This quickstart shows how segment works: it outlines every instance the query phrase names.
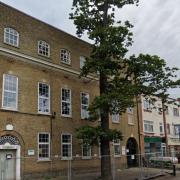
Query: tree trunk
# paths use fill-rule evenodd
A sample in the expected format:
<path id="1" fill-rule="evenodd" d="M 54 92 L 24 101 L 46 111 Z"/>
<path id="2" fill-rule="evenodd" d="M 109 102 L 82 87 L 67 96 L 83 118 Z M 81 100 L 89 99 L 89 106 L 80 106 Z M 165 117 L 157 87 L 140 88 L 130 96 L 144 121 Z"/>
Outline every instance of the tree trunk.
<path id="1" fill-rule="evenodd" d="M 110 143 L 108 139 L 101 139 L 101 175 L 103 180 L 112 180 L 111 167 L 110 147 Z M 102 107 L 100 111 L 101 113 L 101 127 L 106 131 L 110 130 L 109 129 L 109 109 L 108 105 L 104 105 L 104 107 Z M 100 95 L 106 93 L 107 78 L 106 75 L 100 75 Z"/>

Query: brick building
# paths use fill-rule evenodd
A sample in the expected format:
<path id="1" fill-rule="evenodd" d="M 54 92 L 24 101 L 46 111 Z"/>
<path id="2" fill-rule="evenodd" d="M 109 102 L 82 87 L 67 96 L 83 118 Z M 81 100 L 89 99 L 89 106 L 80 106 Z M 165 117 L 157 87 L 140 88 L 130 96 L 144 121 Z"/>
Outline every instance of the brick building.
<path id="1" fill-rule="evenodd" d="M 95 126 L 100 122 L 90 122 L 86 120 L 88 113 L 87 108 L 89 104 L 99 92 L 97 77 L 90 76 L 79 79 L 80 69 L 82 67 L 86 57 L 90 54 L 91 49 L 90 44 L 21 12 L 0 2 L 0 100 L 1 104 L 0 113 L 0 158 L 4 163 L 3 158 L 9 159 L 10 164 L 5 175 L 9 178 L 24 179 L 30 176 L 43 175 L 53 172 L 59 172 L 67 167 L 67 160 L 73 160 L 74 157 L 79 157 L 79 160 L 75 162 L 76 169 L 86 169 L 100 168 L 99 147 L 92 147 L 82 146 L 79 141 L 75 136 L 75 129 L 82 125 L 89 124 Z M 110 116 L 110 124 L 111 128 L 120 129 L 124 136 L 123 141 L 117 141 L 112 143 L 112 153 L 117 159 L 121 160 L 126 153 L 126 149 L 129 155 L 138 153 L 138 131 L 137 114 L 136 109 L 128 108 L 127 112 L 121 116 L 117 115 Z M 136 161 L 127 158 L 124 162 L 131 166 Z M 1 176 L 4 174 L 2 165 L 0 169 Z"/>

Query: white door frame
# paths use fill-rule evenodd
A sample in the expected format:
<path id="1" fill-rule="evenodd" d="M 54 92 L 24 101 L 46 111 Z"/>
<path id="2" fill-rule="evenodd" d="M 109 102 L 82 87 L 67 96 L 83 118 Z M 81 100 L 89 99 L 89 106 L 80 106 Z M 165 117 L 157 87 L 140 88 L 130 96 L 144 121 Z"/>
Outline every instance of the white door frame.
<path id="1" fill-rule="evenodd" d="M 12 150 L 10 149 L 15 150 L 16 150 L 16 180 L 20 180 L 21 179 L 20 174 L 20 145 L 12 145 L 8 143 L 3 144 L 5 145 L 0 145 L 0 149 L 5 150 Z"/>

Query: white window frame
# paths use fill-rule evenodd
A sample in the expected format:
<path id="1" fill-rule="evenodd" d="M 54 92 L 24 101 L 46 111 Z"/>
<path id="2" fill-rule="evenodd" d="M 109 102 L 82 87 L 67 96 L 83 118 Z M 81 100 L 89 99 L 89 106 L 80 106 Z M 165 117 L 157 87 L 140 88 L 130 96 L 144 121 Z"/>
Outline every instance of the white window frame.
<path id="1" fill-rule="evenodd" d="M 86 60 L 87 59 L 83 56 L 80 56 L 80 69 L 82 69 L 85 64 Z"/>
<path id="2" fill-rule="evenodd" d="M 50 114 L 50 85 L 46 84 L 48 83 L 38 82 L 38 113 L 43 114 Z M 40 98 L 48 100 L 48 112 L 46 112 L 40 111 L 39 102 L 40 102 Z M 48 97 L 49 98 L 45 97 L 39 95 L 40 91 L 39 93 L 39 88 L 40 84 L 43 84 L 48 86 Z"/>
<path id="3" fill-rule="evenodd" d="M 113 124 L 114 123 L 120 123 L 120 115 L 118 114 L 112 114 L 111 116 Z"/>
<path id="4" fill-rule="evenodd" d="M 70 65 L 71 63 L 71 54 L 69 50 L 63 48 L 61 49 L 60 50 L 60 59 L 62 63 Z M 62 58 L 62 56 L 63 56 L 63 57 Z"/>
<path id="5" fill-rule="evenodd" d="M 3 81 L 2 96 L 2 108 L 5 109 L 17 111 L 18 109 L 18 77 L 14 75 L 9 74 L 3 74 Z M 16 107 L 12 107 L 4 106 L 4 97 L 5 91 L 9 92 L 10 93 L 16 93 Z M 16 91 L 5 90 L 5 76 L 7 75 L 8 76 L 12 76 L 16 78 Z"/>
<path id="6" fill-rule="evenodd" d="M 149 133 L 154 133 L 154 122 L 149 120 L 144 120 L 144 132 Z M 148 129 L 151 129 L 149 127 L 152 126 L 152 131 L 149 130 L 146 130 L 145 125 L 149 125 L 148 126 Z"/>
<path id="7" fill-rule="evenodd" d="M 92 157 L 92 149 L 91 145 L 86 144 L 82 144 L 82 159 L 91 159 Z M 86 153 L 90 155 L 86 156 L 84 154 L 84 148 L 86 145 L 86 148 L 90 148 L 87 150 L 90 151 Z"/>
<path id="8" fill-rule="evenodd" d="M 134 125 L 134 118 L 132 114 L 128 114 L 128 124 L 130 125 Z"/>
<path id="9" fill-rule="evenodd" d="M 151 112 L 152 108 L 151 110 L 151 105 L 150 100 L 146 99 L 145 100 L 144 98 L 143 103 L 144 110 L 150 110 Z"/>
<path id="10" fill-rule="evenodd" d="M 71 94 L 71 89 L 68 88 L 61 88 L 61 112 L 61 116 L 66 117 L 72 117 L 72 100 L 71 97 L 72 99 Z M 63 89 L 65 90 L 69 90 L 70 92 L 70 101 L 69 102 L 62 100 L 62 96 L 63 92 L 62 94 Z M 63 101 L 65 103 L 69 103 L 70 105 L 70 114 L 64 114 L 62 113 L 63 111 L 63 105 L 62 107 Z"/>
<path id="11" fill-rule="evenodd" d="M 4 27 L 4 43 L 8 44 L 9 45 L 16 47 L 19 47 L 19 34 L 15 29 L 10 27 L 6 27 L 5 29 Z M 10 38 L 9 36 L 8 41 L 6 41 L 7 37 L 6 39 L 7 32 L 8 34 L 13 36 L 13 41 L 12 39 L 13 43 L 10 42 Z M 16 44 L 14 38 L 14 37 L 16 36 L 17 40 Z M 8 33 L 7 31 L 8 29 L 9 31 Z M 12 32 L 11 34 L 10 32 L 11 30 Z"/>
<path id="12" fill-rule="evenodd" d="M 113 145 L 114 153 L 114 157 L 120 157 L 121 155 L 121 150 L 120 143 L 120 139 L 115 139 L 117 140 L 113 140 Z M 115 146 L 119 146 L 118 147 L 120 151 L 119 154 L 116 154 L 115 151 Z"/>
<path id="13" fill-rule="evenodd" d="M 46 41 L 40 40 L 38 42 L 38 54 L 42 56 L 47 57 L 49 58 L 50 56 L 50 46 Z M 45 54 L 41 53 L 40 54 L 40 50 L 39 46 L 41 42 L 43 46 L 47 46 L 48 49 L 47 54 L 48 55 L 44 55 L 46 54 L 46 52 L 45 50 Z M 41 49 L 41 51 L 42 51 L 42 50 Z"/>
<path id="14" fill-rule="evenodd" d="M 161 122 L 159 122 L 159 128 L 160 134 L 163 134 L 164 132 L 163 123 Z M 162 127 L 162 132 L 161 130 Z"/>
<path id="15" fill-rule="evenodd" d="M 88 108 L 89 106 L 90 97 L 89 99 L 89 93 L 83 92 L 80 93 L 81 109 L 81 119 L 85 119 L 89 118 L 89 111 L 86 111 L 85 115 L 84 116 L 83 109 L 82 107 L 84 107 Z M 88 104 L 83 104 L 82 101 L 83 94 L 86 95 L 87 95 L 88 100 Z"/>
<path id="16" fill-rule="evenodd" d="M 50 133 L 46 132 L 39 132 L 38 135 L 38 161 L 49 161 L 50 159 L 50 145 L 51 147 L 50 140 L 51 140 L 50 137 Z M 49 154 L 48 152 L 48 157 L 45 158 L 39 157 L 39 148 L 40 150 L 39 145 L 42 144 L 48 144 L 48 150 Z M 39 143 L 39 135 L 41 134 L 48 134 L 48 136 L 49 142 L 45 142 L 41 143 L 43 142 Z"/>
<path id="17" fill-rule="evenodd" d="M 179 109 L 174 107 L 173 110 L 173 116 L 178 117 L 179 117 Z M 175 112 L 175 110 L 176 110 L 176 111 Z"/>
<path id="18" fill-rule="evenodd" d="M 61 136 L 61 159 L 64 160 L 68 160 L 72 159 L 72 134 L 68 133 L 62 133 Z M 70 152 L 70 154 L 71 152 L 70 157 L 63 156 L 63 145 L 70 145 L 71 150 Z M 70 144 L 69 142 L 67 143 L 68 142 L 64 143 L 63 142 L 63 135 L 67 135 L 70 136 Z"/>

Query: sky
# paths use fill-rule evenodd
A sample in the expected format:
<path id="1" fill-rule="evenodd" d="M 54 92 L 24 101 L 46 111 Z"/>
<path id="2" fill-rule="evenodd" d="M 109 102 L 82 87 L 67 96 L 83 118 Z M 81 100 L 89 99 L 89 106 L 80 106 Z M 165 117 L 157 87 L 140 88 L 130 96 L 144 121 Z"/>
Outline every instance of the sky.
<path id="1" fill-rule="evenodd" d="M 128 5 L 121 9 L 116 12 L 116 16 L 117 20 L 128 20 L 135 26 L 132 30 L 134 35 L 133 38 L 134 42 L 132 47 L 130 49 L 129 54 L 134 54 L 138 55 L 140 53 L 155 55 L 157 55 L 166 60 L 168 66 L 172 67 L 173 66 L 180 68 L 180 4 L 180 0 L 140 0 L 139 6 L 132 5 Z M 76 30 L 72 20 L 69 20 L 69 14 L 71 10 L 73 0 L 62 0 L 64 1 L 56 0 L 0 0 L 3 2 L 30 15 L 69 33 L 76 36 Z M 180 89 L 176 89 L 171 91 L 171 97 L 180 97 Z M 87 36 L 82 38 L 87 41 Z M 177 73 L 180 79 L 180 72 Z"/>

